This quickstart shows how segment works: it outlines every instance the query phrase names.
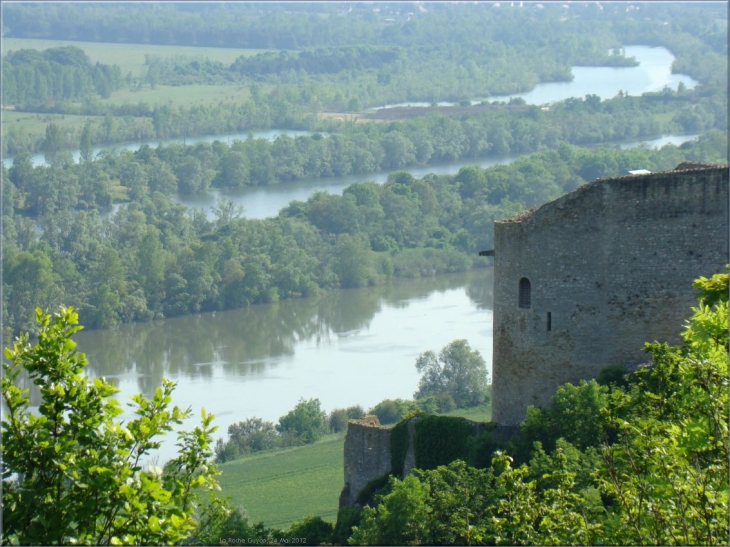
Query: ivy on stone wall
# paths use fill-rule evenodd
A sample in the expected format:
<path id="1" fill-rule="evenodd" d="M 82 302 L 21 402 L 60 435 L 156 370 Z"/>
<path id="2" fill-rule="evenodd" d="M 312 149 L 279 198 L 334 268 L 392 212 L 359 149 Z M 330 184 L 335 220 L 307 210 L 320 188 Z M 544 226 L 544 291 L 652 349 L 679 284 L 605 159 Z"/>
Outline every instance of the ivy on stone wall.
<path id="1" fill-rule="evenodd" d="M 391 475 L 390 473 L 386 473 L 386 474 L 370 481 L 361 489 L 357 496 L 357 504 L 362 505 L 371 504 L 376 493 L 386 486 Z"/>
<path id="2" fill-rule="evenodd" d="M 476 438 L 477 432 L 475 424 L 463 418 L 457 417 L 432 415 L 423 417 L 415 426 L 415 436 L 414 443 L 416 466 L 420 469 L 434 469 L 441 465 L 446 465 L 458 459 L 468 461 L 472 444 L 471 439 Z"/>
<path id="3" fill-rule="evenodd" d="M 392 428 L 390 438 L 391 460 L 391 472 L 394 476 L 401 477 L 403 474 L 405 459 L 409 443 L 408 424 L 412 417 L 408 416 L 400 421 Z"/>

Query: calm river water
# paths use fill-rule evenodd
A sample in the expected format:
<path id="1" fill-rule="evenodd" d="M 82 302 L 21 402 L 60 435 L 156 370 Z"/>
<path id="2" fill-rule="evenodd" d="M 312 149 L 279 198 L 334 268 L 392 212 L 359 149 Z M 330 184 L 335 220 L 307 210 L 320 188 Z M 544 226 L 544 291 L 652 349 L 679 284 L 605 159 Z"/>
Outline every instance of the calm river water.
<path id="1" fill-rule="evenodd" d="M 306 201 L 308 197 L 318 191 L 325 191 L 332 194 L 341 194 L 345 188 L 357 182 L 372 181 L 381 184 L 386 181 L 390 170 L 376 173 L 313 179 L 306 179 L 281 185 L 250 187 L 234 190 L 215 190 L 192 196 L 179 196 L 178 200 L 186 206 L 204 210 L 209 220 L 213 220 L 215 216 L 213 210 L 221 200 L 229 200 L 243 208 L 243 216 L 250 218 L 264 218 L 276 216 L 280 210 L 294 200 Z M 429 174 L 444 175 L 455 175 L 462 166 L 477 165 L 484 168 L 500 164 L 512 163 L 519 156 L 494 156 L 486 159 L 472 159 L 413 168 L 404 168 L 417 179 Z M 616 143 L 622 148 L 631 148 L 643 145 L 659 147 L 669 144 L 678 145 L 697 138 L 697 134 L 689 135 L 667 135 L 654 139 Z"/>
<path id="2" fill-rule="evenodd" d="M 284 301 L 271 305 L 258 305 L 239 310 L 201 314 L 146 323 L 123 325 L 115 329 L 79 332 L 75 337 L 79 350 L 88 354 L 90 376 L 104 376 L 120 388 L 119 401 L 125 403 L 132 394 L 141 393 L 149 397 L 164 377 L 178 383 L 172 400 L 182 408 L 192 406 L 194 416 L 182 426 L 189 429 L 198 423 L 202 407 L 216 415 L 217 435 L 224 437 L 230 424 L 255 416 L 275 422 L 295 406 L 299 398 L 319 398 L 325 410 L 360 404 L 366 409 L 385 398 L 411 398 L 417 387 L 419 376 L 414 366 L 417 355 L 430 349 L 436 352 L 453 340 L 463 338 L 483 355 L 491 372 L 492 338 L 492 267 L 466 273 L 411 280 L 396 280 L 384 286 L 333 291 L 315 297 Z M 159 455 L 163 462 L 175 453 L 174 437 L 164 442 Z M 121 418 L 132 418 L 131 412 Z"/>
<path id="3" fill-rule="evenodd" d="M 625 57 L 634 57 L 640 64 L 635 67 L 570 67 L 574 78 L 569 82 L 556 82 L 539 84 L 530 92 L 482 98 L 472 101 L 472 105 L 485 101 L 508 101 L 513 98 L 522 98 L 527 104 L 544 105 L 574 97 L 582 98 L 590 94 L 598 95 L 602 100 L 612 98 L 622 91 L 634 96 L 649 92 L 661 91 L 665 86 L 675 89 L 681 81 L 690 90 L 699 82 L 686 75 L 671 73 L 671 67 L 675 58 L 667 48 L 636 45 L 625 47 Z M 413 106 L 427 107 L 431 104 L 426 102 L 406 102 L 384 105 L 373 109 Z M 448 106 L 455 103 L 441 102 L 440 106 Z"/>

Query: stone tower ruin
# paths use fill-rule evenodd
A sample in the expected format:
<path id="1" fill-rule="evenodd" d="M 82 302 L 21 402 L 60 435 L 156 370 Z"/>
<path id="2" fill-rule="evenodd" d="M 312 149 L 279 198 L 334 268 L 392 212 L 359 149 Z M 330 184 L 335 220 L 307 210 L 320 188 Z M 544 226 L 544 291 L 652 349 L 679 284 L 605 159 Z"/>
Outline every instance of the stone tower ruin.
<path id="1" fill-rule="evenodd" d="M 494 223 L 494 267 L 493 422 L 516 425 L 525 418 L 527 405 L 546 406 L 559 385 L 595 377 L 606 366 L 642 363 L 648 358 L 642 350 L 646 341 L 680 342 L 679 334 L 697 299 L 691 282 L 698 277 L 723 271 L 728 260 L 728 166 L 684 163 L 672 171 L 599 179 L 538 208 Z"/>

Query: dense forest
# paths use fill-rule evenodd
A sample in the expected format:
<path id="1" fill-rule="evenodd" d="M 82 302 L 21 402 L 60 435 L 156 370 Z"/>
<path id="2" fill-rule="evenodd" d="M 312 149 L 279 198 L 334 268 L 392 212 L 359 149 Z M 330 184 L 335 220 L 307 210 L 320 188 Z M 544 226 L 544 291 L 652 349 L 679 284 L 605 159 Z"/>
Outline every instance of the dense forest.
<path id="1" fill-rule="evenodd" d="M 247 176 L 226 185 L 259 185 L 311 177 L 366 173 L 388 169 L 497 154 L 525 153 L 556 146 L 563 142 L 582 145 L 655 136 L 664 133 L 692 133 L 727 127 L 727 97 L 724 93 L 704 96 L 693 90 L 666 90 L 637 97 L 619 96 L 603 102 L 595 95 L 555 103 L 548 112 L 513 99 L 512 103 L 476 106 L 450 115 L 435 112 L 409 120 L 384 123 L 354 124 L 335 121 L 317 121 L 303 111 L 300 92 L 273 92 L 267 96 L 257 96 L 258 100 L 251 99 L 242 105 L 230 104 L 185 106 L 165 105 L 152 108 L 147 104 L 119 106 L 114 109 L 115 116 L 108 115 L 81 128 L 63 131 L 54 147 L 60 151 L 69 147 L 96 146 L 110 140 L 136 140 L 163 139 L 184 135 L 233 132 L 243 129 L 262 129 L 273 126 L 307 128 L 333 134 L 333 138 L 317 143 L 318 136 L 297 139 L 291 144 L 284 138 L 274 143 L 240 143 L 238 149 L 257 147 L 273 160 L 264 160 L 260 169 L 284 169 L 280 161 L 289 166 L 290 173 L 268 172 L 260 177 Z M 47 150 L 48 134 L 34 138 L 14 123 L 6 133 L 3 146 L 15 153 Z M 87 113 L 95 107 L 93 102 L 83 107 Z"/>
<path id="2" fill-rule="evenodd" d="M 492 221 L 553 199 L 597 177 L 623 174 L 638 167 L 654 170 L 671 169 L 685 159 L 726 162 L 727 136 L 714 131 L 696 142 L 654 150 L 606 148 L 586 149 L 564 144 L 555 149 L 521 157 L 512 164 L 487 168 L 465 167 L 455 176 L 428 176 L 418 180 L 404 171 L 394 171 L 384 186 L 365 182 L 352 185 L 341 196 L 318 192 L 304 202 L 293 202 L 274 218 L 250 221 L 233 204 L 219 204 L 215 220 L 209 221 L 201 211 L 190 210 L 173 199 L 177 190 L 225 180 L 239 169 L 248 168 L 244 154 L 226 145 L 172 146 L 108 156 L 62 167 L 33 167 L 27 158 L 3 173 L 4 325 L 6 335 L 32 328 L 34 306 L 50 308 L 64 301 L 77 307 L 86 325 L 92 328 L 199 312 L 232 308 L 312 294 L 320 290 L 376 284 L 394 276 L 407 277 L 459 271 L 483 264 L 476 252 L 492 246 Z M 132 201 L 112 214 L 99 215 L 111 205 L 113 192 L 126 192 Z"/>

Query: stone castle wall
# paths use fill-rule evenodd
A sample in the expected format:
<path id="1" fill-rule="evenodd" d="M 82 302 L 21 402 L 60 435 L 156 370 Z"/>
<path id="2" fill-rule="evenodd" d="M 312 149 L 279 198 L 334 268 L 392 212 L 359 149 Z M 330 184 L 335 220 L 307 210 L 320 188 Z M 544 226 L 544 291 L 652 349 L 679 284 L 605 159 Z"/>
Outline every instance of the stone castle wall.
<path id="1" fill-rule="evenodd" d="M 378 418 L 374 416 L 366 416 L 359 420 L 350 420 L 344 444 L 344 467 L 345 485 L 340 498 L 340 506 L 353 505 L 359 493 L 367 483 L 391 472 L 391 458 L 390 439 L 391 429 L 380 426 Z"/>
<path id="2" fill-rule="evenodd" d="M 600 180 L 586 185 L 538 209 L 495 223 L 494 279 L 493 421 L 512 425 L 524 420 L 528 404 L 545 406 L 559 385 L 595 377 L 607 365 L 645 362 L 644 342 L 655 340 L 675 343 L 696 299 L 692 283 L 698 276 L 721 272 L 728 260 L 728 167 L 683 164 L 673 171 Z M 520 279 L 529 280 L 529 308 L 520 307 Z"/>
<path id="3" fill-rule="evenodd" d="M 366 485 L 374 481 L 379 481 L 391 473 L 391 428 L 381 427 L 376 416 L 366 416 L 359 420 L 349 420 L 345 439 L 344 454 L 344 466 L 345 484 L 340 496 L 339 507 L 360 505 L 364 500 L 358 500 L 358 496 Z M 519 434 L 519 428 L 500 426 L 465 420 L 472 425 L 477 435 L 488 431 L 494 441 L 504 446 L 510 439 Z M 414 417 L 407 422 L 408 444 L 403 467 L 403 476 L 407 475 L 419 465 L 415 452 L 416 425 L 422 418 Z"/>

